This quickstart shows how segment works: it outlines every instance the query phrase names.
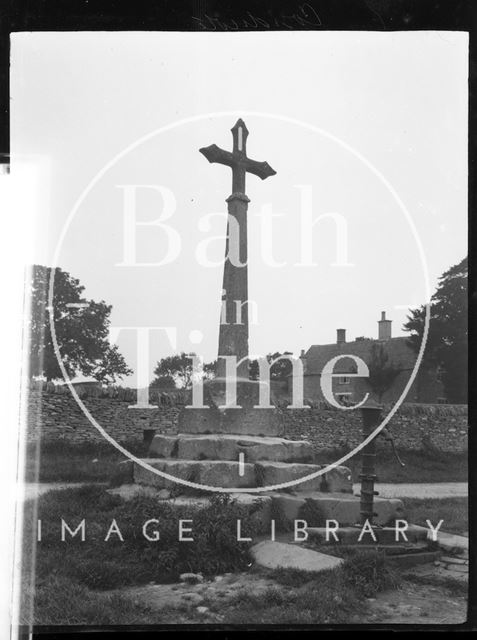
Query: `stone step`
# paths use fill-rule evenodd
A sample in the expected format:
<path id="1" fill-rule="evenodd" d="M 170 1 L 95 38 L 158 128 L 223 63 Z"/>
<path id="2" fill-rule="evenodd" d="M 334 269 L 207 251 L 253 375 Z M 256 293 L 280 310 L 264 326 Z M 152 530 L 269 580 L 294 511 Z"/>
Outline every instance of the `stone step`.
<path id="1" fill-rule="evenodd" d="M 295 463 L 288 463 L 276 461 L 259 461 L 256 466 L 259 479 L 258 486 L 273 486 L 301 478 L 305 477 L 325 467 L 327 465 L 319 465 Z M 349 468 L 342 466 L 337 466 L 327 473 L 291 486 L 289 489 L 295 492 L 312 491 L 316 491 L 352 493 L 352 483 L 351 472 Z"/>
<path id="2" fill-rule="evenodd" d="M 184 487 L 184 493 L 188 492 L 187 487 L 172 479 L 177 478 L 207 486 L 221 488 L 246 487 L 256 487 L 255 465 L 248 463 L 243 464 L 243 475 L 239 474 L 239 462 L 225 461 L 201 461 L 174 459 L 149 458 L 143 460 L 153 468 L 173 476 L 170 480 L 135 463 L 133 469 L 133 481 L 138 484 L 168 489 L 175 487 L 179 489 Z"/>
<path id="3" fill-rule="evenodd" d="M 169 489 L 175 485 L 179 487 L 181 485 L 173 479 L 178 478 L 209 487 L 231 488 L 246 487 L 264 487 L 265 492 L 268 487 L 301 478 L 319 470 L 324 465 L 262 461 L 254 463 L 244 463 L 240 465 L 238 461 L 216 460 L 198 460 L 166 458 L 149 458 L 144 460 L 148 465 L 173 477 L 166 478 L 144 467 L 137 463 L 133 463 L 132 481 L 139 484 Z M 351 471 L 345 467 L 337 467 L 324 476 L 320 476 L 292 486 L 290 490 L 294 492 L 323 490 L 349 493 L 351 489 Z"/>
<path id="4" fill-rule="evenodd" d="M 280 518 L 292 524 L 296 519 L 309 519 L 309 529 L 310 537 L 321 537 L 325 542 L 325 528 L 315 527 L 316 521 L 305 514 L 315 511 L 315 518 L 319 517 L 323 525 L 325 520 L 336 520 L 340 526 L 353 525 L 360 521 L 360 497 L 347 493 L 328 493 L 312 491 L 291 495 L 286 493 L 272 492 L 264 494 L 271 496 L 274 513 L 279 514 Z M 405 511 L 401 499 L 374 498 L 374 510 L 377 514 L 374 519 L 375 524 L 383 526 L 397 519 L 405 519 Z M 427 533 L 420 532 L 410 539 L 425 539 Z"/>
<path id="5" fill-rule="evenodd" d="M 300 494 L 295 496 L 283 493 L 265 492 L 256 494 L 244 493 L 234 493 L 232 498 L 240 504 L 250 506 L 259 503 L 261 508 L 254 514 L 262 523 L 261 530 L 269 537 L 271 529 L 271 519 L 275 520 L 277 532 L 286 531 L 289 538 L 293 541 L 294 520 L 308 520 L 309 524 L 307 530 L 311 539 L 325 545 L 326 540 L 324 527 L 314 527 L 315 521 L 309 517 L 311 500 L 315 514 L 320 514 L 323 520 L 336 520 L 339 524 L 338 536 L 342 538 L 344 544 L 354 544 L 361 530 L 351 526 L 360 520 L 360 501 L 358 497 L 348 494 L 311 492 Z M 161 482 L 161 477 L 156 475 L 153 479 L 147 478 L 148 484 L 124 484 L 120 487 L 108 490 L 113 494 L 119 495 L 126 500 L 132 500 L 142 496 L 157 497 L 158 501 L 167 501 L 171 496 L 170 491 L 159 486 L 151 486 L 151 481 Z M 404 510 L 400 499 L 375 498 L 375 509 L 378 515 L 375 519 L 376 524 L 384 525 L 398 518 L 403 520 Z M 183 487 L 184 491 L 171 500 L 171 504 L 194 509 L 206 507 L 210 504 L 211 492 L 200 495 L 187 495 L 187 488 Z M 426 542 L 427 532 L 410 525 L 408 536 L 410 542 Z M 359 544 L 365 546 L 366 540 Z M 142 477 L 139 472 L 136 477 Z M 175 484 L 171 482 L 170 489 Z M 334 542 L 331 536 L 330 543 Z"/>
<path id="6" fill-rule="evenodd" d="M 158 433 L 152 440 L 149 450 L 150 457 L 177 458 L 187 460 L 229 460 L 238 462 L 240 453 L 244 453 L 244 462 L 255 462 L 259 460 L 312 462 L 313 450 L 311 443 L 304 441 L 292 441 L 277 437 L 264 437 L 234 434 L 202 434 L 198 435 L 190 434 L 164 435 Z"/>

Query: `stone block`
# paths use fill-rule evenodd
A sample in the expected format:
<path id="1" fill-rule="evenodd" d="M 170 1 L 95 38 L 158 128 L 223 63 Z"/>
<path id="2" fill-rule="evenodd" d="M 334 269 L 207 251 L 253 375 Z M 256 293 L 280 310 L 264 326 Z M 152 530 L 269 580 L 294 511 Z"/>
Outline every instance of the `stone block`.
<path id="1" fill-rule="evenodd" d="M 268 569 L 284 568 L 295 569 L 312 572 L 317 572 L 337 568 L 343 563 L 343 559 L 299 546 L 299 545 L 273 541 L 263 541 L 252 546 L 250 550 L 252 556 L 257 564 Z"/>
<path id="2" fill-rule="evenodd" d="M 177 436 L 172 436 L 157 434 L 152 439 L 148 452 L 151 457 L 165 458 L 178 457 L 175 449 L 177 449 Z"/>
<path id="3" fill-rule="evenodd" d="M 353 493 L 352 475 L 350 468 L 343 466 L 339 466 L 333 468 L 323 476 L 324 481 L 320 490 L 334 493 Z"/>
<path id="4" fill-rule="evenodd" d="M 217 433 L 221 431 L 220 426 L 220 414 L 214 407 L 200 408 L 186 408 L 184 407 L 179 414 L 178 419 L 178 430 L 182 433 Z"/>
<path id="5" fill-rule="evenodd" d="M 243 466 L 243 475 L 239 475 L 239 467 L 238 463 L 229 461 L 202 461 L 199 463 L 199 471 L 198 482 L 203 485 L 222 488 L 243 487 L 252 487 L 256 486 L 255 473 L 254 465 L 245 463 Z"/>
<path id="6" fill-rule="evenodd" d="M 197 481 L 199 469 L 198 468 L 198 462 L 166 459 L 146 459 L 143 461 L 154 468 L 169 474 L 175 478 L 179 478 L 193 482 Z M 175 487 L 182 487 L 186 490 L 186 486 L 182 485 L 174 480 L 166 478 L 147 469 L 134 462 L 134 482 L 138 484 L 160 488 L 169 489 Z"/>
<path id="7" fill-rule="evenodd" d="M 273 462 L 267 461 L 261 461 L 256 463 L 257 473 L 257 485 L 267 487 L 280 484 L 305 477 L 320 469 L 322 465 L 316 465 L 296 463 Z M 322 476 L 318 476 L 294 485 L 289 490 L 298 491 L 319 491 L 323 480 Z"/>
<path id="8" fill-rule="evenodd" d="M 286 520 L 291 521 L 300 518 L 300 509 L 305 503 L 306 499 L 312 500 L 323 514 L 324 518 L 330 520 L 334 519 L 341 525 L 352 525 L 360 522 L 360 498 L 352 495 L 339 493 L 304 492 L 297 495 L 292 495 L 281 493 L 270 493 L 274 507 L 280 510 Z M 402 501 L 397 499 L 374 498 L 375 511 L 377 515 L 373 521 L 377 524 L 383 526 L 397 518 L 406 519 Z"/>
<path id="9" fill-rule="evenodd" d="M 199 461 L 172 459 L 145 459 L 144 461 L 152 467 L 175 477 L 208 486 L 220 488 L 255 487 L 255 469 L 253 464 L 243 464 L 243 475 L 239 475 L 239 466 L 237 462 L 227 461 L 211 461 L 207 460 Z M 182 488 L 185 494 L 189 488 L 172 479 L 166 478 L 147 469 L 134 462 L 134 483 L 166 489 L 174 487 Z"/>
<path id="10" fill-rule="evenodd" d="M 262 437 L 256 436 L 220 434 L 208 435 L 201 435 L 179 434 L 177 442 L 177 457 L 181 459 L 188 459 L 199 460 L 203 459 L 228 460 L 238 461 L 240 453 L 244 453 L 244 462 L 255 462 L 259 460 L 271 460 L 275 461 L 294 460 L 300 460 L 305 461 L 311 458 L 313 452 L 311 444 L 305 441 L 291 441 L 275 437 Z M 161 444 L 161 452 L 165 446 Z"/>
<path id="11" fill-rule="evenodd" d="M 203 409 L 185 408 L 181 411 L 178 421 L 180 433 L 201 434 L 219 434 L 217 433 L 262 436 L 280 436 L 283 432 L 283 425 L 276 410 L 271 409 L 240 408 L 219 410 L 213 407 Z"/>

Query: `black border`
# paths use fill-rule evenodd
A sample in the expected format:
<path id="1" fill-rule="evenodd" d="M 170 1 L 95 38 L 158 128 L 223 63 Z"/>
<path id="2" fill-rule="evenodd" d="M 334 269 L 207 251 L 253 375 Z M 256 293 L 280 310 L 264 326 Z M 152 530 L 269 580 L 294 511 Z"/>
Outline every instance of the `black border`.
<path id="1" fill-rule="evenodd" d="M 476 473 L 472 466 L 471 453 L 477 450 L 475 430 L 475 401 L 471 391 L 477 388 L 477 374 L 475 368 L 477 313 L 477 274 L 473 258 L 475 227 L 472 213 L 476 210 L 477 111 L 477 0 L 191 0 L 0 0 L 0 164 L 9 163 L 9 75 L 10 33 L 20 31 L 184 31 L 196 32 L 215 31 L 339 30 L 394 31 L 438 30 L 469 31 L 469 131 L 468 144 L 469 178 L 468 195 L 469 227 L 469 438 L 469 539 L 476 530 L 477 513 L 472 499 L 476 494 Z M 266 626 L 235 627 L 228 625 L 165 625 L 161 627 L 146 626 L 134 629 L 142 638 L 181 632 L 231 637 L 250 630 L 271 631 L 279 635 L 295 631 L 314 633 L 326 630 L 401 631 L 470 631 L 477 628 L 477 594 L 475 552 L 471 545 L 470 552 L 469 604 L 467 624 L 459 625 L 380 625 Z M 130 631 L 131 627 L 36 627 L 32 637 L 53 639 L 96 637 L 99 631 L 108 631 L 113 634 Z M 27 628 L 22 627 L 19 635 L 21 639 L 29 637 Z"/>

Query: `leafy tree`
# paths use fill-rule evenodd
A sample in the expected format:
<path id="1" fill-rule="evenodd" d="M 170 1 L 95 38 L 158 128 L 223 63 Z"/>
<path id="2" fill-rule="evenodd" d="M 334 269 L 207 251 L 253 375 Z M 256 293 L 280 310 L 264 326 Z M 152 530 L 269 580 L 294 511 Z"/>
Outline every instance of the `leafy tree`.
<path id="1" fill-rule="evenodd" d="M 453 266 L 440 277 L 436 291 L 431 299 L 429 331 L 422 366 L 426 368 L 442 368 L 442 381 L 448 401 L 452 403 L 467 403 L 468 379 L 467 369 L 468 363 L 467 283 L 468 277 L 468 261 L 465 257 L 459 264 Z M 409 342 L 416 352 L 419 350 L 424 332 L 425 306 L 412 310 L 403 328 L 410 333 Z"/>
<path id="2" fill-rule="evenodd" d="M 166 357 L 159 360 L 154 371 L 156 378 L 151 384 L 151 386 L 156 386 L 156 381 L 164 377 L 172 379 L 176 387 L 188 389 L 192 386 L 194 372 L 193 369 L 192 356 L 197 355 L 192 352 L 188 354 L 182 351 L 181 353 Z M 215 376 L 216 368 L 216 361 L 209 363 L 204 363 L 203 368 L 203 377 L 208 379 Z"/>
<path id="3" fill-rule="evenodd" d="M 292 362 L 287 358 L 282 360 L 280 360 L 272 365 L 270 371 L 270 379 L 278 381 L 287 379 L 288 375 L 292 372 Z M 259 365 L 258 360 L 250 360 L 249 373 L 250 379 L 255 380 L 259 380 Z M 292 352 L 286 351 L 282 353 L 278 352 L 271 354 L 267 354 L 266 358 L 269 363 L 283 355 L 293 356 Z"/>
<path id="4" fill-rule="evenodd" d="M 82 296 L 84 288 L 79 281 L 60 268 L 56 268 L 53 297 L 53 314 L 56 338 L 63 365 L 69 377 L 73 377 L 79 374 L 92 377 L 101 382 L 113 382 L 118 378 L 132 373 L 116 346 L 111 345 L 108 340 L 110 321 L 109 317 L 113 307 L 101 301 L 88 300 Z M 51 333 L 48 302 L 51 268 L 35 264 L 32 269 L 31 290 L 30 289 L 31 313 L 29 322 L 30 352 L 30 376 L 44 376 L 48 380 L 63 378 L 54 350 Z M 83 304 L 88 305 L 83 307 L 72 307 L 68 304 Z"/>
<path id="5" fill-rule="evenodd" d="M 386 351 L 383 344 L 376 344 L 372 344 L 370 360 L 368 364 L 369 374 L 368 382 L 372 390 L 376 395 L 380 403 L 384 394 L 392 385 L 399 374 L 400 370 L 398 366 L 389 361 L 389 356 Z"/>
<path id="6" fill-rule="evenodd" d="M 159 389 L 165 391 L 171 391 L 177 389 L 175 380 L 172 376 L 168 375 L 163 375 L 156 378 L 151 382 L 150 387 L 152 389 Z"/>

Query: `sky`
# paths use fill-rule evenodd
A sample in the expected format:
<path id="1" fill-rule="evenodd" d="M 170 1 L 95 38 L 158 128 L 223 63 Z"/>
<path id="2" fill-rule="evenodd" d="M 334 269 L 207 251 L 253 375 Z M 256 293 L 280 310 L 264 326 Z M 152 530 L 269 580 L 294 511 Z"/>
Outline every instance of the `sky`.
<path id="1" fill-rule="evenodd" d="M 400 335 L 409 308 L 427 301 L 426 270 L 431 294 L 440 275 L 467 254 L 467 124 L 468 38 L 466 33 L 441 32 L 99 33 L 13 33 L 11 60 L 11 136 L 12 174 L 30 168 L 35 222 L 32 262 L 62 267 L 83 283 L 87 298 L 103 299 L 114 307 L 110 318 L 114 327 L 175 327 L 177 338 L 173 346 L 162 330 L 152 333 L 150 371 L 158 359 L 177 351 L 196 351 L 209 361 L 216 357 L 227 199 L 231 192 L 230 169 L 208 163 L 197 149 L 213 143 L 231 151 L 233 123 L 242 116 L 249 130 L 247 152 L 252 159 L 268 161 L 277 174 L 264 181 L 247 175 L 249 254 L 249 298 L 257 304 L 257 323 L 250 326 L 251 354 L 308 349 L 310 345 L 335 342 L 337 328 L 346 328 L 348 341 L 358 336 L 377 337 L 377 321 L 384 309 L 393 323 L 393 335 Z M 136 368 L 136 332 L 122 329 L 116 340 L 130 367 Z M 135 185 L 137 222 L 135 244 L 125 229 L 131 185 Z M 134 247 L 137 262 L 153 264 L 135 267 L 125 255 L 125 242 Z M 151 223 L 166 214 L 169 231 Z M 202 334 L 200 345 L 191 341 L 191 330 Z M 216 266 L 205 266 L 202 254 Z M 124 381 L 134 386 L 135 374 Z"/>

